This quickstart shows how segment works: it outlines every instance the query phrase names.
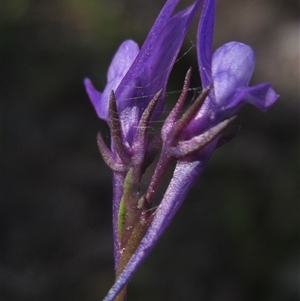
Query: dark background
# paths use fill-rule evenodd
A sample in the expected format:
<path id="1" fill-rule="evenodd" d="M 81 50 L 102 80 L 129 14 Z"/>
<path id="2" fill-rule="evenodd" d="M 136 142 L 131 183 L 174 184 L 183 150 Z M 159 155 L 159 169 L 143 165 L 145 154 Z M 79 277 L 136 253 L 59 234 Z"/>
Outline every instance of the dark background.
<path id="1" fill-rule="evenodd" d="M 5 1 L 2 7 L 2 169 L 1 238 L 2 280 L 1 301 L 46 301 L 50 300 L 101 301 L 114 281 L 111 226 L 111 173 L 102 160 L 96 147 L 96 134 L 100 129 L 108 136 L 108 130 L 97 117 L 84 89 L 83 78 L 89 76 L 100 91 L 105 85 L 107 68 L 119 44 L 125 39 L 132 38 L 141 45 L 165 1 L 159 0 L 58 0 Z M 270 81 L 281 96 L 277 103 L 265 114 L 251 107 L 245 107 L 231 128 L 239 133 L 232 141 L 217 151 L 160 242 L 130 283 L 129 301 L 171 300 L 234 301 L 242 300 L 287 301 L 298 300 L 299 266 L 299 60 L 299 1 L 267 0 L 230 0 L 218 2 L 215 48 L 233 39 L 250 44 L 257 54 L 257 65 L 252 84 Z M 195 19 L 167 90 L 172 92 L 180 90 L 185 72 L 190 65 L 197 69 L 195 48 L 197 23 Z M 177 92 L 166 98 L 169 104 L 176 100 Z M 194 72 L 193 87 L 199 86 L 197 72 Z M 191 2 L 182 1 L 182 7 Z"/>

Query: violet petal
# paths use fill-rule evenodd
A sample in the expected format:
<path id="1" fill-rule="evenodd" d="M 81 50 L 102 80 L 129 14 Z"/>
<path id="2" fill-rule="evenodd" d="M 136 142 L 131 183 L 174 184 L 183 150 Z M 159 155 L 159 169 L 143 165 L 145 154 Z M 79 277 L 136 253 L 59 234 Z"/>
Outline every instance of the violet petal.
<path id="1" fill-rule="evenodd" d="M 279 97 L 269 83 L 263 83 L 255 86 L 237 90 L 237 91 L 220 113 L 224 116 L 231 116 L 237 113 L 241 106 L 246 103 L 250 104 L 263 111 L 266 111 L 269 107 L 273 105 L 278 98 Z"/>
<path id="2" fill-rule="evenodd" d="M 101 104 L 102 98 L 102 93 L 96 90 L 92 83 L 92 82 L 89 78 L 85 78 L 84 80 L 84 84 L 86 89 L 86 91 L 94 107 L 95 108 L 96 108 Z M 96 110 L 99 118 L 100 117 L 101 119 L 100 115 L 104 115 L 100 113 L 100 111 L 101 110 Z M 99 111 L 99 113 L 97 112 Z"/>
<path id="3" fill-rule="evenodd" d="M 199 65 L 199 70 L 201 78 L 202 83 L 202 87 L 205 88 L 209 87 L 212 83 L 211 69 L 212 53 L 212 44 L 214 27 L 215 5 L 215 0 L 210 1 L 205 1 L 200 21 L 198 30 L 197 45 L 197 53 Z"/>
<path id="4" fill-rule="evenodd" d="M 138 45 L 132 40 L 127 40 L 121 44 L 114 57 L 111 63 L 108 71 L 107 80 L 107 84 L 102 94 L 96 90 L 89 79 L 85 79 L 85 84 L 87 92 L 98 115 L 99 118 L 109 122 L 109 116 L 108 112 L 109 102 L 109 98 L 112 90 L 116 90 L 120 83 L 123 78 L 129 69 L 137 55 L 139 51 Z"/>
<path id="5" fill-rule="evenodd" d="M 121 82 L 116 92 L 116 95 L 119 106 L 120 117 L 123 122 L 122 126 L 124 136 L 127 141 L 131 142 L 138 122 L 144 109 L 145 109 L 155 93 L 161 89 L 165 90 L 168 78 L 181 46 L 188 27 L 197 9 L 202 1 L 198 1 L 193 5 L 175 15 L 165 22 L 161 22 L 160 15 L 146 40 L 132 66 Z M 163 107 L 163 96 L 154 113 L 154 118 L 156 118 L 161 114 Z M 173 1 L 168 1 L 163 10 L 167 7 L 167 11 L 175 8 Z"/>
<path id="6" fill-rule="evenodd" d="M 253 72 L 255 64 L 255 58 L 254 53 L 251 47 L 242 43 L 236 42 L 231 42 L 223 45 L 214 52 L 212 60 L 212 74 L 214 87 L 215 99 L 219 107 L 225 104 L 229 97 L 235 93 L 238 88 L 247 87 Z"/>

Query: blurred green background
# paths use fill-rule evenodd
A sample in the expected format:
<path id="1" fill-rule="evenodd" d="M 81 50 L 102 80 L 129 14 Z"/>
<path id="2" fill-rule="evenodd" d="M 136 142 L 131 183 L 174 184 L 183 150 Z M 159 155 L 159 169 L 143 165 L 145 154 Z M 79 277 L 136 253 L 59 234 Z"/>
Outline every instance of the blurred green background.
<path id="1" fill-rule="evenodd" d="M 105 85 L 107 68 L 120 42 L 131 37 L 141 45 L 165 1 L 159 0 L 62 0 L 58 1 L 34 0 L 6 1 L 2 4 L 2 169 L 3 173 L 1 218 L 2 244 L 1 301 L 42 301 L 59 300 L 100 301 L 114 281 L 111 224 L 111 173 L 102 160 L 96 147 L 96 134 L 100 130 L 108 137 L 109 130 L 97 117 L 84 89 L 83 78 L 89 76 L 100 91 Z M 295 0 L 230 0 L 218 2 L 215 35 L 215 48 L 232 39 L 251 44 L 257 55 L 257 65 L 252 83 L 270 81 L 281 96 L 277 103 L 265 114 L 246 106 L 231 129 L 239 133 L 232 141 L 217 151 L 160 242 L 130 283 L 129 301 L 171 300 L 232 301 L 245 300 L 278 301 L 298 300 L 299 286 L 299 3 Z M 197 20 L 191 28 L 169 84 L 170 95 L 166 98 L 169 104 L 175 101 L 182 84 L 184 74 L 189 66 L 194 66 L 193 87 L 199 87 L 195 49 Z M 180 7 L 188 5 L 189 1 L 181 1 Z"/>

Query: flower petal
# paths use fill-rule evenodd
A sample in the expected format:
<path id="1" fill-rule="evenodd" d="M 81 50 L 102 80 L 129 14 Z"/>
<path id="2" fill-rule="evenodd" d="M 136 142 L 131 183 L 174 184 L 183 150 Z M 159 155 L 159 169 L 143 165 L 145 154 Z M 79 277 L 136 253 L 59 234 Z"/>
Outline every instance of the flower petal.
<path id="1" fill-rule="evenodd" d="M 132 66 L 121 82 L 116 92 L 116 96 L 118 103 L 120 116 L 123 123 L 124 136 L 127 141 L 131 142 L 133 136 L 138 122 L 143 111 L 156 93 L 161 89 L 165 90 L 168 78 L 177 56 L 189 25 L 195 13 L 202 1 L 198 1 L 193 5 L 170 18 L 170 16 L 178 1 L 168 1 L 155 23 L 142 48 Z M 163 107 L 163 96 L 162 99 L 155 109 L 154 118 L 156 118 L 161 114 Z M 169 19 L 161 20 L 162 17 L 168 16 Z"/>
<path id="2" fill-rule="evenodd" d="M 247 90 L 248 95 L 245 98 L 247 103 L 251 104 L 263 111 L 266 111 L 269 107 L 273 105 L 278 98 L 279 96 L 272 87 L 271 84 L 267 83 L 263 83 L 249 88 Z"/>
<path id="3" fill-rule="evenodd" d="M 143 72 L 147 68 L 148 64 L 149 57 L 151 58 L 154 49 L 160 45 L 157 42 L 164 28 L 168 22 L 179 0 L 169 0 L 165 5 L 161 11 L 150 31 L 142 47 L 140 52 L 135 61 L 126 75 L 123 79 L 116 93 L 117 97 L 122 97 L 122 104 L 120 108 L 121 112 L 130 102 L 128 99 L 124 98 L 124 94 L 128 93 L 130 90 L 131 94 L 134 88 L 139 89 L 133 83 Z"/>
<path id="4" fill-rule="evenodd" d="M 202 87 L 205 88 L 209 87 L 212 83 L 211 71 L 212 51 L 212 43 L 214 27 L 215 5 L 215 0 L 205 1 L 200 21 L 198 30 L 197 45 L 197 51 L 199 70 L 201 78 L 202 83 Z"/>
<path id="5" fill-rule="evenodd" d="M 138 44 L 131 40 L 126 40 L 128 41 L 125 41 L 121 44 L 112 61 L 108 71 L 108 83 L 117 79 L 121 81 L 129 69 L 132 65 L 133 62 L 137 56 L 139 52 L 139 49 Z M 117 88 L 116 86 L 115 89 Z"/>
<path id="6" fill-rule="evenodd" d="M 235 115 L 242 105 L 246 103 L 250 104 L 254 106 L 263 111 L 266 111 L 269 107 L 273 105 L 276 100 L 278 99 L 279 95 L 277 94 L 269 83 L 263 83 L 258 85 L 238 90 L 227 105 L 224 107 L 222 112 L 220 112 L 223 118 L 229 117 Z"/>
<path id="7" fill-rule="evenodd" d="M 102 97 L 102 93 L 96 90 L 91 81 L 89 78 L 85 78 L 84 80 L 84 84 L 86 89 L 86 91 L 93 105 L 97 112 L 99 118 L 103 119 L 102 118 L 101 116 L 103 115 L 100 109 L 99 104 L 101 104 Z M 99 109 L 98 110 L 95 108 L 99 107 Z"/>
<path id="8" fill-rule="evenodd" d="M 212 73 L 215 96 L 215 101 L 219 107 L 226 105 L 226 101 L 240 88 L 247 87 L 253 72 L 255 64 L 255 58 L 254 53 L 251 47 L 242 43 L 236 42 L 230 42 L 217 49 L 213 55 L 212 62 Z"/>
<path id="9" fill-rule="evenodd" d="M 129 69 L 137 55 L 139 51 L 138 45 L 132 40 L 127 40 L 121 44 L 114 57 L 110 65 L 107 78 L 108 82 L 102 94 L 96 90 L 89 79 L 85 79 L 84 84 L 85 82 L 86 90 L 98 115 L 99 118 L 104 120 L 108 122 L 109 120 L 108 110 L 109 104 L 109 99 L 111 91 L 113 90 L 115 91 L 119 85 L 121 81 Z"/>

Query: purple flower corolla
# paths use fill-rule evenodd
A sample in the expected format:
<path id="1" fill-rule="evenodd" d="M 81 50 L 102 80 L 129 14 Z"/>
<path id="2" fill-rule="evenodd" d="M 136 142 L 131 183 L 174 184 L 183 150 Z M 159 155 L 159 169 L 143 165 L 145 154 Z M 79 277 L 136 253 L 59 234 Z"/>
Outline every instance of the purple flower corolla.
<path id="1" fill-rule="evenodd" d="M 194 120 L 189 125 L 186 130 L 186 134 L 196 135 L 202 132 L 223 120 L 235 115 L 239 110 L 243 104 L 248 103 L 263 111 L 270 107 L 276 100 L 278 96 L 269 83 L 259 84 L 249 88 L 249 84 L 255 65 L 255 56 L 251 47 L 239 42 L 230 42 L 223 45 L 212 54 L 212 43 L 214 26 L 215 0 L 205 0 L 199 28 L 198 32 L 197 53 L 202 86 L 204 88 L 210 87 L 211 90 L 204 104 Z"/>
<path id="2" fill-rule="evenodd" d="M 109 68 L 107 85 L 102 93 L 98 92 L 94 87 L 89 79 L 85 79 L 86 90 L 97 112 L 99 118 L 109 122 L 109 97 L 112 90 L 114 90 L 116 98 L 120 120 L 122 124 L 122 134 L 129 145 L 132 141 L 139 121 L 143 112 L 155 94 L 161 89 L 165 90 L 168 78 L 183 41 L 188 27 L 197 9 L 202 1 L 198 1 L 193 5 L 182 11 L 172 16 L 173 11 L 180 0 L 169 0 L 164 6 L 140 50 L 135 42 L 130 40 L 123 43 L 117 52 Z M 155 108 L 154 117 L 158 117 L 161 113 L 163 108 L 163 96 Z"/>
<path id="3" fill-rule="evenodd" d="M 238 42 L 231 42 L 222 46 L 212 54 L 212 41 L 214 24 L 215 0 L 205 0 L 199 27 L 197 47 L 199 68 L 202 85 L 204 89 L 204 96 L 200 97 L 195 107 L 200 106 L 196 112 L 192 110 L 177 122 L 175 118 L 180 108 L 174 110 L 175 114 L 167 119 L 162 130 L 163 145 L 161 159 L 157 165 L 159 169 L 166 156 L 173 156 L 178 160 L 172 178 L 161 202 L 153 215 L 153 219 L 141 242 L 105 299 L 105 301 L 112 300 L 129 280 L 153 248 L 169 224 L 190 189 L 205 167 L 221 139 L 223 131 L 233 119 L 243 104 L 248 103 L 263 111 L 267 109 L 279 98 L 269 83 L 263 83 L 249 88 L 249 82 L 255 66 L 255 59 L 253 51 L 249 46 Z M 203 97 L 206 100 L 202 103 Z"/>
<path id="4" fill-rule="evenodd" d="M 120 83 L 132 65 L 139 52 L 139 47 L 134 41 L 128 40 L 123 42 L 117 51 L 109 67 L 107 77 L 107 84 L 103 92 L 103 93 L 97 91 L 94 87 L 90 79 L 86 78 L 84 82 L 87 92 L 94 107 L 100 119 L 104 120 L 109 124 L 109 98 L 112 90 L 116 91 Z"/>

